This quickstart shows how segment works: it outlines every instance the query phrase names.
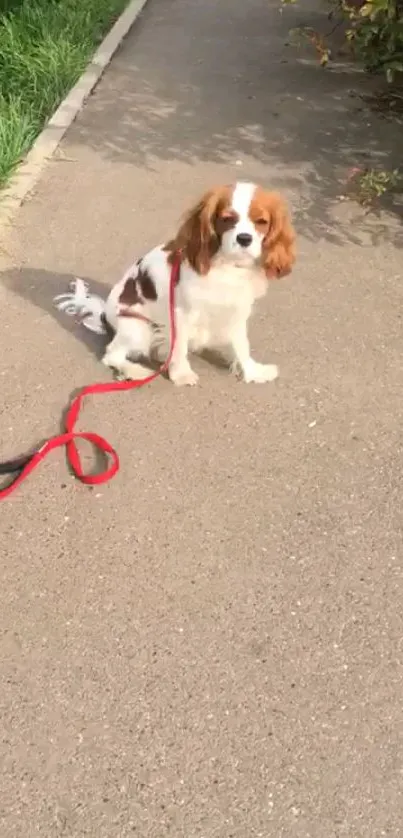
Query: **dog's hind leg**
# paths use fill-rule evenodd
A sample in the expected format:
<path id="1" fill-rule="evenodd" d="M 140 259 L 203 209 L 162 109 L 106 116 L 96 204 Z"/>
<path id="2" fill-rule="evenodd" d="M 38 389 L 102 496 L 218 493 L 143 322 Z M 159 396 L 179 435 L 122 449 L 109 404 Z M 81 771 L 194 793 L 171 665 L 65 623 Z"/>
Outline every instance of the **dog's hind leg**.
<path id="1" fill-rule="evenodd" d="M 113 369 L 125 379 L 143 379 L 151 375 L 151 370 L 141 363 L 134 363 L 132 359 L 149 361 L 152 341 L 152 328 L 151 324 L 135 317 L 119 317 L 117 330 L 112 340 L 108 345 L 102 360 L 103 364 Z"/>

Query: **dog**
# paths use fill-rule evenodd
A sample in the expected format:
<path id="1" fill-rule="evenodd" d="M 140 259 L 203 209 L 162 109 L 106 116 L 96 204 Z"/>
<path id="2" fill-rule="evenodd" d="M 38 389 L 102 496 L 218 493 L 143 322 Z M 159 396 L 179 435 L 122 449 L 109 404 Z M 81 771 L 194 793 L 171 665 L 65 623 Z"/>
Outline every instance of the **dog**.
<path id="1" fill-rule="evenodd" d="M 109 332 L 112 336 L 102 361 L 124 379 L 145 379 L 151 371 L 142 363 L 166 357 L 169 328 L 169 288 L 173 261 L 180 255 L 180 276 L 175 291 L 176 340 L 168 370 L 170 380 L 177 386 L 194 385 L 199 381 L 189 361 L 189 352 L 199 352 L 204 349 L 230 347 L 232 354 L 232 369 L 246 382 L 266 383 L 275 380 L 278 375 L 277 365 L 259 363 L 251 357 L 247 326 L 254 302 L 265 295 L 269 280 L 284 277 L 291 272 L 295 259 L 295 235 L 286 204 L 281 196 L 252 183 L 238 182 L 231 186 L 220 186 L 209 190 L 187 214 L 175 237 L 163 245 L 157 246 L 133 264 L 110 292 L 106 302 L 91 294 L 81 280 L 77 280 L 71 294 L 58 295 L 55 302 L 58 309 L 79 316 L 86 327 L 100 333 Z"/>

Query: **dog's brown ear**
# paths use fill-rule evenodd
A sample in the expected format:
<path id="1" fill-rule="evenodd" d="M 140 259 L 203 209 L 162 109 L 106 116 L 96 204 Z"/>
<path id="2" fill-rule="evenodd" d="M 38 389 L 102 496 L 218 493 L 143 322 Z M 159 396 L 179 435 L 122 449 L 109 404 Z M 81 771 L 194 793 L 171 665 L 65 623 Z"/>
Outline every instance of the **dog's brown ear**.
<path id="1" fill-rule="evenodd" d="M 283 198 L 275 193 L 268 193 L 267 198 L 267 206 L 270 216 L 270 225 L 269 230 L 263 241 L 263 266 L 268 278 L 280 278 L 288 275 L 291 271 L 295 261 L 296 256 L 295 251 L 295 232 L 292 226 L 287 206 Z"/>
<path id="2" fill-rule="evenodd" d="M 207 192 L 201 199 L 187 214 L 175 238 L 166 245 L 166 249 L 173 252 L 181 251 L 195 271 L 201 275 L 205 275 L 209 272 L 212 258 L 217 252 L 219 248 L 219 239 L 214 225 L 220 206 L 228 200 L 228 187 L 218 187 Z"/>

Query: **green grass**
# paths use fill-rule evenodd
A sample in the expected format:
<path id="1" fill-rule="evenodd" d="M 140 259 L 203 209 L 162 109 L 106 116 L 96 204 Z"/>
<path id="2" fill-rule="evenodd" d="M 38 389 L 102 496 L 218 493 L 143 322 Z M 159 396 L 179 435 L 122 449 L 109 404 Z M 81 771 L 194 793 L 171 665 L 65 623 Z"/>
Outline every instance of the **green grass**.
<path id="1" fill-rule="evenodd" d="M 78 79 L 102 38 L 127 4 L 129 0 L 0 0 L 0 187 L 4 186 L 15 168 L 29 149 L 36 137 L 68 91 Z"/>

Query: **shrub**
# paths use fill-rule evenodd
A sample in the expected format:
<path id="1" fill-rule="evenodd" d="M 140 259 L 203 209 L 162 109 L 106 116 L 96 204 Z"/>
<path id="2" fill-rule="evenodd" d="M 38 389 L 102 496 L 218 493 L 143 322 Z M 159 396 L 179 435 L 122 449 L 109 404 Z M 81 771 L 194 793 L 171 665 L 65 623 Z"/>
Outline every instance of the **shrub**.
<path id="1" fill-rule="evenodd" d="M 403 72 L 403 0 L 330 0 L 332 8 L 328 18 L 341 15 L 340 24 L 347 19 L 346 37 L 356 57 L 361 61 L 368 72 L 383 72 L 389 84 L 395 80 L 396 75 Z M 338 24 L 328 34 L 322 35 L 308 27 L 299 27 L 295 33 L 311 42 L 317 53 L 322 67 L 327 64 L 331 53 L 328 39 Z M 281 0 L 282 5 L 296 4 L 297 0 Z"/>
<path id="2" fill-rule="evenodd" d="M 347 37 L 354 49 L 355 53 L 369 72 L 384 72 L 389 83 L 394 81 L 396 74 L 403 72 L 403 0 L 369 0 L 358 5 L 352 5 L 346 2 L 341 2 L 340 9 L 350 22 L 350 27 L 347 32 Z"/>

